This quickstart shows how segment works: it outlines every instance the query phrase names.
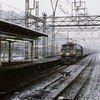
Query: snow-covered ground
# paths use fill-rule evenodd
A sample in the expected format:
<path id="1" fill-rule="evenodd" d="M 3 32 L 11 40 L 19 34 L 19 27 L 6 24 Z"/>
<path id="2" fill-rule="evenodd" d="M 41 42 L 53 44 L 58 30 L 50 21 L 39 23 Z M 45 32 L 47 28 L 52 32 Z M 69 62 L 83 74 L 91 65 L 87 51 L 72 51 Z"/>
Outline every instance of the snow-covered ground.
<path id="1" fill-rule="evenodd" d="M 97 56 L 93 71 L 92 72 L 90 75 L 90 77 L 89 77 L 87 82 L 79 95 L 79 96 L 78 100 L 100 100 L 100 54 L 97 54 Z"/>
<path id="2" fill-rule="evenodd" d="M 78 100 L 100 100 L 100 54 L 95 54 L 97 55 L 96 58 L 96 62 L 95 60 L 94 64 L 95 62 L 94 67 L 87 81 L 79 95 Z M 32 98 L 31 97 L 35 94 L 33 93 L 37 93 L 38 91 L 39 90 L 44 91 L 40 89 L 42 88 L 41 87 L 45 85 L 43 84 L 48 84 L 48 82 L 52 79 L 48 79 L 50 80 L 46 82 L 45 80 L 45 82 L 37 83 L 35 87 L 35 83 L 31 88 L 31 89 L 26 90 L 22 92 L 15 92 L 15 96 L 10 98 L 12 99 L 10 100 L 21 100 L 21 98 L 28 97 Z M 84 59 L 82 63 L 81 61 L 79 65 L 79 62 L 78 65 L 77 64 L 76 62 L 77 67 L 78 66 L 83 67 L 81 66 L 84 65 Z M 90 57 L 87 57 L 88 60 Z M 57 92 L 56 90 L 55 93 Z M 24 99 L 27 100 L 29 99 Z M 74 66 L 73 64 L 72 66 Z"/>
<path id="3" fill-rule="evenodd" d="M 11 60 L 12 62 L 17 61 L 25 61 L 25 57 L 15 57 L 17 58 L 12 58 Z M 7 62 L 8 61 L 8 57 L 6 57 L 3 61 L 3 57 L 1 60 L 3 62 Z M 39 60 L 41 58 L 37 59 L 33 59 L 33 61 Z M 31 61 L 31 59 L 27 59 L 26 61 Z"/>

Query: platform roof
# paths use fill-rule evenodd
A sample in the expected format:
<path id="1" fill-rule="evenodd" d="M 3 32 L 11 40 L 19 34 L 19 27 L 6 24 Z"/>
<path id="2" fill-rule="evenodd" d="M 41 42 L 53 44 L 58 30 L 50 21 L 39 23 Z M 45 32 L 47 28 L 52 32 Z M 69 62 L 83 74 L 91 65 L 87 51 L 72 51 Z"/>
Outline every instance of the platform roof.
<path id="1" fill-rule="evenodd" d="M 41 32 L 36 31 L 22 26 L 16 25 L 18 24 L 13 24 L 11 23 L 0 19 L 0 36 L 3 37 L 10 37 L 19 38 L 19 37 L 23 39 L 24 38 L 35 39 L 35 38 L 43 36 L 47 37 L 49 37 Z"/>

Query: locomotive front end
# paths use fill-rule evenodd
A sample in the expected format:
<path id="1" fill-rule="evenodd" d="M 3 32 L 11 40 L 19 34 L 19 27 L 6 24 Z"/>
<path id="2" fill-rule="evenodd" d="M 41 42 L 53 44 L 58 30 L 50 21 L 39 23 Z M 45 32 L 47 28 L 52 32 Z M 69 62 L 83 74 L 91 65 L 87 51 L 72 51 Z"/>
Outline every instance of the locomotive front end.
<path id="1" fill-rule="evenodd" d="M 74 47 L 74 45 L 68 44 L 70 45 L 66 44 L 68 45 L 62 45 L 61 52 L 61 61 L 64 62 L 72 62 L 76 61 L 76 51 Z"/>

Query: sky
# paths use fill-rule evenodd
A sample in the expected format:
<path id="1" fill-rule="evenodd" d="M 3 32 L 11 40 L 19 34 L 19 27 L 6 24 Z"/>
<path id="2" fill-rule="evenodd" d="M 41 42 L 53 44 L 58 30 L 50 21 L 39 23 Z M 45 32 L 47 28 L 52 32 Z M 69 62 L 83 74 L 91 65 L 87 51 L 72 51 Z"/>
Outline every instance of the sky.
<path id="1" fill-rule="evenodd" d="M 24 14 L 25 10 L 25 0 L 0 0 L 0 4 L 2 5 L 2 9 L 6 11 L 14 11 L 18 13 L 23 12 Z M 86 5 L 85 5 L 88 10 L 89 15 L 100 15 L 100 0 L 83 0 L 81 1 L 85 1 Z M 36 0 L 39 1 L 39 16 L 42 16 L 43 11 L 47 13 L 47 16 L 51 16 L 53 12 L 50 0 Z M 71 5 L 73 1 L 74 3 L 74 0 L 59 0 L 58 4 L 59 2 L 59 4 L 66 12 L 67 13 L 70 15 L 71 13 Z M 66 14 L 64 14 L 58 7 L 56 11 L 56 16 L 66 16 Z M 99 47 L 100 40 L 98 41 L 94 41 L 96 45 L 98 45 Z M 35 11 L 36 10 L 32 11 L 32 14 L 35 15 Z M 89 40 L 83 43 L 87 44 L 85 43 L 89 42 Z M 85 34 L 83 34 L 83 37 L 85 37 Z M 93 43 L 91 42 L 89 43 L 91 44 Z M 100 32 L 95 33 L 97 34 Z M 92 34 L 90 33 L 89 33 L 90 35 Z M 55 1 L 57 0 L 52 0 Z M 94 34 L 93 36 L 95 36 Z"/>
<path id="2" fill-rule="evenodd" d="M 2 5 L 3 10 L 13 10 L 17 12 L 24 12 L 25 10 L 25 0 L 0 0 L 0 4 Z M 99 11 L 100 7 L 100 0 L 83 0 L 81 1 L 85 1 L 86 4 L 86 8 L 88 8 L 88 13 L 91 15 L 95 15 L 93 14 L 97 15 L 100 15 L 100 9 Z M 46 12 L 48 16 L 52 15 L 52 11 L 53 13 L 51 5 L 50 0 L 36 0 L 39 1 L 39 15 L 42 16 L 42 12 L 45 11 Z M 59 3 L 66 11 L 67 12 L 70 14 L 71 14 L 71 4 L 70 6 L 71 2 L 74 2 L 74 0 L 59 0 Z M 57 7 L 56 15 L 59 15 L 60 16 L 64 14 L 65 13 L 61 13 L 63 12 L 58 8 Z M 33 11 L 32 13 L 34 14 L 36 12 Z M 57 1 L 55 0 L 54 0 L 52 1 Z M 18 10 L 19 9 L 21 10 Z"/>

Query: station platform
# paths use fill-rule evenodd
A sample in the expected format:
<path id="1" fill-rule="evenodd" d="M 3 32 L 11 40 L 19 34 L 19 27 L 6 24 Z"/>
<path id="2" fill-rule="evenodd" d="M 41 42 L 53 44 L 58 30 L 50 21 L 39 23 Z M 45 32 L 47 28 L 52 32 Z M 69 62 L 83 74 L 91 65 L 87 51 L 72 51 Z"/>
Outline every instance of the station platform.
<path id="1" fill-rule="evenodd" d="M 24 59 L 24 57 L 17 57 L 12 59 L 11 62 L 8 62 L 8 59 L 2 60 L 2 66 L 0 66 L 0 69 L 6 69 L 11 68 L 11 69 L 16 68 L 20 67 L 18 68 L 22 67 L 35 65 L 40 64 L 46 63 L 54 61 L 60 60 L 61 57 L 59 56 L 52 56 L 54 57 L 49 57 L 43 58 L 33 59 L 33 61 L 30 60 L 32 59 Z"/>
<path id="2" fill-rule="evenodd" d="M 44 71 L 54 67 L 54 66 L 58 65 L 59 62 L 60 64 L 60 56 L 57 56 L 53 57 L 46 58 L 32 59 L 35 61 L 31 62 L 31 59 L 26 60 L 23 58 L 18 57 L 11 60 L 11 62 L 8 62 L 7 58 L 5 61 L 2 61 L 2 66 L 0 68 L 0 92 L 8 92 L 10 88 L 11 90 L 12 88 L 12 90 L 21 86 L 27 84 L 32 81 L 33 78 L 34 80 L 35 75 L 36 75 Z"/>
<path id="3" fill-rule="evenodd" d="M 33 62 L 31 62 L 31 59 L 29 59 L 25 60 L 24 58 L 20 57 L 15 58 L 10 61 L 12 62 L 8 62 L 7 58 L 4 62 L 4 59 L 2 62 L 2 66 L 0 66 L 0 87 L 1 87 L 7 84 L 8 83 L 14 84 L 18 81 L 19 83 L 19 79 L 21 83 L 24 79 L 27 80 L 25 79 L 29 77 L 27 76 L 31 77 L 28 75 L 34 75 L 38 73 L 41 73 L 41 71 L 44 71 L 49 69 L 59 64 L 61 60 L 60 57 L 61 56 L 57 56 L 53 57 L 45 58 L 33 59 Z M 10 84 L 9 86 L 11 86 Z"/>

